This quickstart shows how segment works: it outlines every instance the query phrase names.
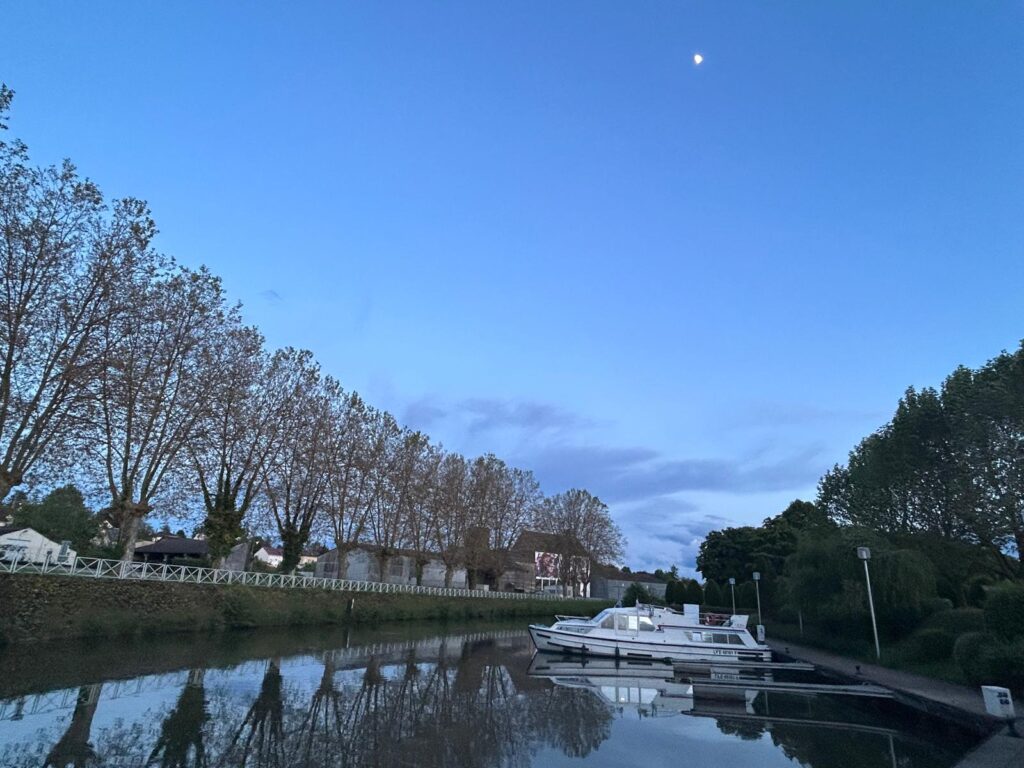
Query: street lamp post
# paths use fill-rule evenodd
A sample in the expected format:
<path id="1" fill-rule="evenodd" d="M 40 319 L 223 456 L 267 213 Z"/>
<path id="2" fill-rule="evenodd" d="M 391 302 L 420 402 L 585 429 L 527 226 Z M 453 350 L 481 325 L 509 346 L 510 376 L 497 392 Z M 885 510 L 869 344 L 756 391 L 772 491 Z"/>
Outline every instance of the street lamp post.
<path id="1" fill-rule="evenodd" d="M 753 580 L 755 584 L 757 599 L 758 622 L 759 626 L 762 622 L 761 610 L 761 606 L 759 594 L 759 584 L 761 573 L 755 571 L 752 575 Z"/>
<path id="2" fill-rule="evenodd" d="M 732 612 L 734 616 L 736 613 L 735 590 L 736 579 L 731 576 L 728 580 L 730 587 L 731 591 L 732 605 Z"/>
<path id="3" fill-rule="evenodd" d="M 868 565 L 868 561 L 871 557 L 871 553 L 869 547 L 857 547 L 857 557 L 862 560 L 864 564 L 867 589 L 869 605 L 876 651 L 876 658 L 880 658 L 880 647 L 874 606 Z"/>

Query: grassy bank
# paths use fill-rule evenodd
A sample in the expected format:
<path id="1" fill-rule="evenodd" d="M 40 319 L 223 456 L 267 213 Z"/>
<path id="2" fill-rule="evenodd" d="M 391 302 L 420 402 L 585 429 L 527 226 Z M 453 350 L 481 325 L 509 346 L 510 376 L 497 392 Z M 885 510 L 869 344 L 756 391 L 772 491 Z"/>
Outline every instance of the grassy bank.
<path id="1" fill-rule="evenodd" d="M 517 600 L 488 598 L 446 598 L 423 595 L 354 593 L 309 589 L 260 589 L 235 585 L 203 585 L 8 574 L 0 575 L 0 643 L 17 643 L 75 638 L 144 636 L 175 632 L 206 632 L 232 628 L 339 625 L 368 626 L 397 621 L 460 621 L 548 617 L 556 613 L 594 614 L 609 604 L 596 601 Z M 354 609 L 349 611 L 350 600 L 354 600 Z"/>

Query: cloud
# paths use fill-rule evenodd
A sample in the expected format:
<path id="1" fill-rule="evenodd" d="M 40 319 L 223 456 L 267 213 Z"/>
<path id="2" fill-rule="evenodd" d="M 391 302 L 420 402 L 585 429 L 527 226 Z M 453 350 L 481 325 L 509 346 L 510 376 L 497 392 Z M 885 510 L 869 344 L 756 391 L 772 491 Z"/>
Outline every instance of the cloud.
<path id="1" fill-rule="evenodd" d="M 283 297 L 276 290 L 268 289 L 263 291 L 258 295 L 270 304 L 278 304 L 283 301 Z"/>
<path id="2" fill-rule="evenodd" d="M 468 429 L 474 433 L 512 429 L 535 433 L 545 431 L 560 431 L 586 428 L 592 425 L 590 421 L 570 411 L 548 403 L 524 400 L 516 401 L 494 399 L 474 398 L 460 402 L 459 409 L 469 415 Z"/>
<path id="3" fill-rule="evenodd" d="M 589 428 L 594 423 L 571 411 L 550 403 L 527 400 L 511 400 L 492 398 L 468 398 L 452 404 L 436 397 L 424 396 L 408 404 L 403 413 L 403 421 L 417 428 L 423 429 L 448 421 L 447 426 L 463 431 L 470 439 L 494 435 L 521 440 L 545 433 L 550 437 L 567 436 Z"/>
<path id="4" fill-rule="evenodd" d="M 607 501 L 634 501 L 689 491 L 708 491 L 746 493 L 789 490 L 813 485 L 826 467 L 820 457 L 823 449 L 817 444 L 795 454 L 769 460 L 713 459 L 702 458 L 688 459 L 670 458 L 652 449 L 597 446 L 564 445 L 549 447 L 519 458 L 530 467 L 546 487 L 587 487 Z"/>

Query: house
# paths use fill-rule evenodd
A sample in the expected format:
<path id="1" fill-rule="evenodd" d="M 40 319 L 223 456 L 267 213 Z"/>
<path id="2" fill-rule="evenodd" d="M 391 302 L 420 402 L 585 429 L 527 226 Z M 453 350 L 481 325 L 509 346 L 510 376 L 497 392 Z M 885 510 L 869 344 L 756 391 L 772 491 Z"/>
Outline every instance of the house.
<path id="1" fill-rule="evenodd" d="M 396 550 L 387 558 L 387 572 L 382 579 L 380 571 L 381 567 L 380 548 L 369 544 L 360 544 L 347 552 L 344 558 L 344 568 L 341 567 L 342 558 L 338 549 L 330 550 L 316 559 L 316 577 L 404 584 L 416 584 L 416 563 L 418 555 L 415 551 L 402 549 Z M 428 554 L 428 561 L 424 564 L 421 582 L 422 586 L 444 587 L 447 567 L 437 554 Z M 467 583 L 467 573 L 465 568 L 459 567 L 452 572 L 450 587 L 465 588 Z"/>
<path id="2" fill-rule="evenodd" d="M 39 564 L 52 563 L 73 564 L 78 554 L 70 547 L 70 541 L 54 542 L 31 528 L 23 526 L 10 525 L 0 528 L 0 561 L 9 562 L 26 562 Z"/>
<path id="3" fill-rule="evenodd" d="M 283 547 L 273 547 L 268 545 L 264 545 L 254 553 L 253 559 L 258 561 L 269 567 L 274 568 L 280 567 L 284 556 Z M 323 552 L 323 548 L 317 545 L 306 548 L 301 555 L 298 566 L 299 568 L 316 563 L 319 555 Z"/>
<path id="4" fill-rule="evenodd" d="M 159 536 L 154 542 L 136 546 L 134 553 L 135 560 L 145 562 L 158 562 L 165 563 L 173 561 L 192 560 L 198 565 L 203 564 L 209 553 L 207 541 L 203 539 L 195 539 L 172 535 Z"/>
<path id="5" fill-rule="evenodd" d="M 499 588 L 523 591 L 567 592 L 577 596 L 590 596 L 591 560 L 586 550 L 575 537 L 530 530 L 521 533 L 509 551 L 511 565 L 501 576 Z M 563 580 L 569 581 L 567 590 L 563 588 Z"/>
<path id="6" fill-rule="evenodd" d="M 648 591 L 651 595 L 663 600 L 666 593 L 667 583 L 652 574 L 643 571 L 635 572 L 624 572 L 613 566 L 605 565 L 599 565 L 594 568 L 591 596 L 600 598 L 618 600 L 632 584 L 638 584 Z"/>

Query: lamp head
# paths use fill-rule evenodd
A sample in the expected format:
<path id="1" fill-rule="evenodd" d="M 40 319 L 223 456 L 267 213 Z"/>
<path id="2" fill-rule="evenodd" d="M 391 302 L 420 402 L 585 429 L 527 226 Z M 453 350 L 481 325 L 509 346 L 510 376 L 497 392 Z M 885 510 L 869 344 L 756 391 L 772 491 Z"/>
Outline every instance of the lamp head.
<path id="1" fill-rule="evenodd" d="M 866 547 L 857 547 L 857 554 L 858 558 L 865 561 L 871 559 L 871 553 L 870 548 Z"/>
<path id="2" fill-rule="evenodd" d="M 753 572 L 752 577 L 754 581 L 759 581 L 761 576 L 760 572 Z"/>
<path id="3" fill-rule="evenodd" d="M 731 585 L 735 585 L 736 581 L 736 579 L 732 577 L 731 576 L 728 580 L 728 583 Z"/>

